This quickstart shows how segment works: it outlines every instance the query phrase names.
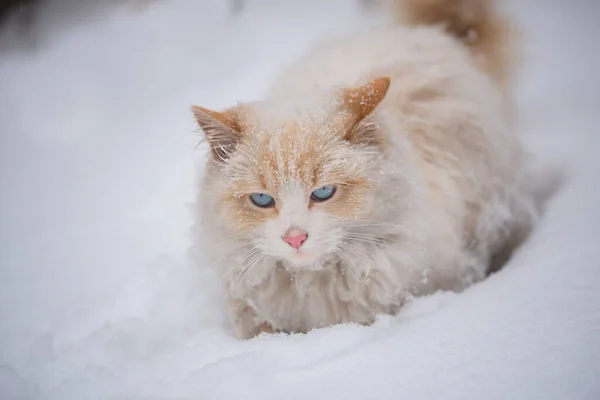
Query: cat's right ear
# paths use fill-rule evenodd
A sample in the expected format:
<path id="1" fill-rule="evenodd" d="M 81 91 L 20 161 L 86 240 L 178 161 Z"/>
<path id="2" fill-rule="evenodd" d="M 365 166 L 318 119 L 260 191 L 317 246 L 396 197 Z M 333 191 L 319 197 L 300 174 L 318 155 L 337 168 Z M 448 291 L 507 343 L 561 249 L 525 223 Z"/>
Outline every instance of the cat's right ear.
<path id="1" fill-rule="evenodd" d="M 192 106 L 192 111 L 210 146 L 212 152 L 218 161 L 224 161 L 228 159 L 234 151 L 242 136 L 242 131 L 240 126 L 238 113 L 232 109 L 220 112 L 210 110 L 197 106 Z"/>

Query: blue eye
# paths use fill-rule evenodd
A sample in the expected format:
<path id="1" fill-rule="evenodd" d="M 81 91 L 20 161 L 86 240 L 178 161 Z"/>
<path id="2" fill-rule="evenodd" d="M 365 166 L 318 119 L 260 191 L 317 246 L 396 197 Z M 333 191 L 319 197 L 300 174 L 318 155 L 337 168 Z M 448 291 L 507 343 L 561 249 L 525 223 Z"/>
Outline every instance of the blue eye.
<path id="1" fill-rule="evenodd" d="M 330 186 L 325 186 L 320 188 L 316 190 L 311 193 L 311 198 L 313 201 L 320 202 L 325 201 L 331 198 L 334 194 L 336 190 L 336 187 L 332 185 L 328 185 Z"/>
<path id="2" fill-rule="evenodd" d="M 259 207 L 265 208 L 273 206 L 275 203 L 275 201 L 273 197 L 269 195 L 261 193 L 254 193 L 250 195 L 250 198 L 253 203 Z"/>

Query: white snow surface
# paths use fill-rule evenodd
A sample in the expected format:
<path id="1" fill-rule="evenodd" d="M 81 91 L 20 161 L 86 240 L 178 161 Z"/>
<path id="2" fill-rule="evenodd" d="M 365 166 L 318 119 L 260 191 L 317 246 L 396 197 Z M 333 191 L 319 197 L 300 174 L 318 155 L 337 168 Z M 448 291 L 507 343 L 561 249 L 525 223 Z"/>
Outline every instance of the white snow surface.
<path id="1" fill-rule="evenodd" d="M 416 300 L 395 317 L 382 317 L 371 327 L 340 325 L 297 335 L 263 335 L 247 342 L 234 339 L 218 296 L 218 278 L 201 268 L 189 252 L 195 185 L 205 149 L 193 150 L 199 138 L 189 107 L 192 103 L 216 109 L 263 95 L 275 73 L 316 42 L 379 24 L 381 15 L 361 15 L 360 6 L 349 0 L 248 0 L 243 14 L 232 17 L 224 0 L 163 0 L 135 12 L 125 4 L 108 13 L 85 15 L 85 21 L 62 20 L 52 13 L 43 14 L 36 29 L 42 39 L 36 48 L 2 46 L 0 61 L 0 399 L 592 399 L 600 399 L 600 150 L 600 86 L 597 71 L 600 3 L 594 0 L 512 0 L 508 6 L 526 31 L 526 55 L 517 86 L 522 136 L 539 163 L 563 170 L 567 179 L 551 200 L 536 232 L 501 272 L 460 294 L 440 293 Z M 14 40 L 15 34 L 3 34 L 0 45 Z"/>

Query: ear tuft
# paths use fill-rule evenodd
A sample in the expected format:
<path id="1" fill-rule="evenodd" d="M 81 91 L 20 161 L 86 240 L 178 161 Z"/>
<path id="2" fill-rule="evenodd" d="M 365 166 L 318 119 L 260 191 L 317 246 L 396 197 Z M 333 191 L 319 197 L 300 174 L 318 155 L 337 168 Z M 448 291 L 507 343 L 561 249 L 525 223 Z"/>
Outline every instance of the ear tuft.
<path id="1" fill-rule="evenodd" d="M 216 160 L 224 161 L 229 158 L 235 149 L 242 135 L 242 131 L 239 122 L 239 117 L 236 110 L 231 109 L 221 112 L 214 111 L 197 106 L 192 106 L 192 111 L 210 146 L 212 153 L 216 158 Z"/>

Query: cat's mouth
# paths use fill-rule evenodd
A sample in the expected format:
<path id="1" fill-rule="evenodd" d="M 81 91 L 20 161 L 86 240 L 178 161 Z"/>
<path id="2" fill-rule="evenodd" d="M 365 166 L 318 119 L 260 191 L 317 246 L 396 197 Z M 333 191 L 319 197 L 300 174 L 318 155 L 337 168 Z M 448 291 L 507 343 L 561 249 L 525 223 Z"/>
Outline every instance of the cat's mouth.
<path id="1" fill-rule="evenodd" d="M 338 249 L 337 244 L 321 240 L 316 243 L 314 236 L 312 240 L 309 238 L 303 245 L 298 248 L 289 248 L 284 251 L 284 253 L 280 253 L 280 257 L 284 259 L 287 265 L 295 269 L 312 270 L 319 270 L 323 268 L 325 263 L 332 258 Z"/>
<path id="2" fill-rule="evenodd" d="M 294 269 L 317 270 L 322 268 L 323 260 L 330 251 L 331 246 L 326 245 L 315 241 L 315 236 L 304 241 L 301 246 L 294 246 L 282 242 L 275 246 L 262 246 L 267 241 L 257 243 L 256 246 L 260 251 L 269 256 L 282 262 L 287 267 Z"/>
<path id="3" fill-rule="evenodd" d="M 310 251 L 306 250 L 302 250 L 296 253 L 292 256 L 285 257 L 285 264 L 290 271 L 318 271 L 329 268 L 328 266 L 333 262 L 334 264 L 337 257 L 334 251 L 317 249 L 313 250 Z"/>
<path id="4" fill-rule="evenodd" d="M 310 251 L 302 249 L 297 249 L 299 250 L 294 250 L 293 254 L 287 257 L 288 262 L 292 264 L 297 267 L 303 268 L 310 267 L 317 263 L 320 257 L 319 253 L 314 251 Z"/>

